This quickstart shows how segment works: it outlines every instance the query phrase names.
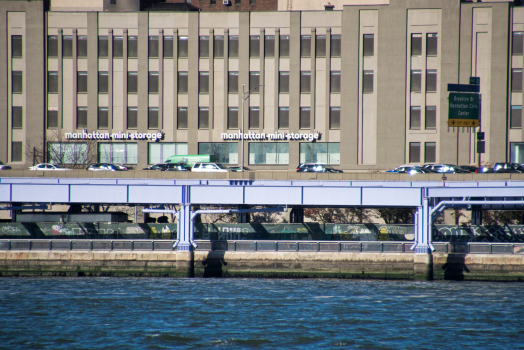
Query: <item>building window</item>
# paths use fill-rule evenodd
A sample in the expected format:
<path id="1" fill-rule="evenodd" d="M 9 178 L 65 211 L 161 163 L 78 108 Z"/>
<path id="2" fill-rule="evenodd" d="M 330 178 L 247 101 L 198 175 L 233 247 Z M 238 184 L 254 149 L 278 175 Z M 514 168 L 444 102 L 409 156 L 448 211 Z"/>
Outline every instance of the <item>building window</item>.
<path id="1" fill-rule="evenodd" d="M 422 34 L 411 34 L 411 56 L 421 56 L 422 54 Z"/>
<path id="2" fill-rule="evenodd" d="M 279 92 L 282 93 L 289 93 L 289 72 L 287 71 L 280 71 L 279 74 Z"/>
<path id="3" fill-rule="evenodd" d="M 48 71 L 48 79 L 47 83 L 48 87 L 48 93 L 58 93 L 59 87 L 58 71 Z"/>
<path id="4" fill-rule="evenodd" d="M 77 93 L 87 93 L 88 89 L 88 77 L 87 72 L 83 71 L 79 71 L 78 73 L 77 71 Z"/>
<path id="5" fill-rule="evenodd" d="M 523 43 L 524 45 L 523 38 L 523 32 L 519 31 L 521 32 L 513 32 L 512 35 L 512 54 L 515 55 L 522 55 L 523 53 Z"/>
<path id="6" fill-rule="evenodd" d="M 148 41 L 148 57 L 151 58 L 158 58 L 159 56 L 159 37 L 157 36 L 149 36 Z"/>
<path id="7" fill-rule="evenodd" d="M 23 93 L 23 75 L 22 71 L 12 71 L 12 93 L 15 94 L 19 93 Z"/>
<path id="8" fill-rule="evenodd" d="M 330 51 L 331 57 L 341 57 L 341 35 L 337 35 L 331 35 L 331 44 Z"/>
<path id="9" fill-rule="evenodd" d="M 49 35 L 47 38 L 47 49 L 48 57 L 58 57 L 58 36 L 54 35 Z"/>
<path id="10" fill-rule="evenodd" d="M 260 72 L 251 71 L 250 73 L 249 71 L 249 88 L 250 90 L 256 87 L 256 89 L 254 89 L 252 93 L 258 93 L 260 90 L 258 86 L 260 85 Z"/>
<path id="11" fill-rule="evenodd" d="M 188 108 L 186 107 L 178 107 L 177 114 L 177 129 L 187 129 L 188 127 Z"/>
<path id="12" fill-rule="evenodd" d="M 159 127 L 159 114 L 158 107 L 149 107 L 148 114 L 148 129 L 158 129 Z"/>
<path id="13" fill-rule="evenodd" d="M 138 89 L 138 73 L 136 72 L 128 72 L 127 81 L 127 92 L 130 93 L 137 93 Z"/>
<path id="14" fill-rule="evenodd" d="M 289 57 L 289 35 L 280 35 L 279 38 L 279 56 L 282 57 Z"/>
<path id="15" fill-rule="evenodd" d="M 117 0 L 110 0 L 110 5 L 116 5 L 117 4 Z"/>
<path id="16" fill-rule="evenodd" d="M 340 93 L 341 87 L 341 72 L 339 71 L 331 71 L 330 74 L 330 92 L 333 93 Z"/>
<path id="17" fill-rule="evenodd" d="M 512 92 L 521 92 L 523 83 L 522 80 L 522 69 L 512 69 L 512 83 L 511 81 Z"/>
<path id="18" fill-rule="evenodd" d="M 254 129 L 259 129 L 260 127 L 259 119 L 260 115 L 260 108 L 258 107 L 250 107 L 249 110 L 249 128 Z"/>
<path id="19" fill-rule="evenodd" d="M 427 36 L 427 45 L 426 49 L 427 53 L 427 56 L 436 56 L 438 52 L 438 37 L 437 33 L 428 33 Z"/>
<path id="20" fill-rule="evenodd" d="M 288 129 L 289 127 L 289 107 L 279 107 L 278 116 L 278 128 L 281 129 Z"/>
<path id="21" fill-rule="evenodd" d="M 109 125 L 108 124 L 108 107 L 99 107 L 98 110 L 98 129 L 107 129 Z"/>
<path id="22" fill-rule="evenodd" d="M 262 165 L 289 164 L 289 143 L 285 142 L 266 142 L 262 143 L 256 142 L 249 142 L 249 164 L 255 165 L 260 164 Z"/>
<path id="23" fill-rule="evenodd" d="M 264 49 L 265 47 L 265 57 L 274 57 L 275 45 L 275 36 L 273 35 L 266 35 L 265 38 Z"/>
<path id="24" fill-rule="evenodd" d="M 199 93 L 209 93 L 209 72 L 199 72 Z"/>
<path id="25" fill-rule="evenodd" d="M 87 128 L 87 107 L 77 107 L 76 129 Z"/>
<path id="26" fill-rule="evenodd" d="M 12 142 L 12 148 L 11 161 L 14 162 L 22 161 L 23 147 L 23 143 L 21 142 Z"/>
<path id="27" fill-rule="evenodd" d="M 311 55 L 311 35 L 301 35 L 301 57 L 310 57 Z"/>
<path id="28" fill-rule="evenodd" d="M 300 108 L 299 127 L 301 129 L 310 129 L 310 124 L 311 126 L 310 119 L 310 107 L 302 107 Z"/>
<path id="29" fill-rule="evenodd" d="M 330 119 L 329 121 L 330 125 L 330 129 L 340 129 L 340 107 L 331 107 L 330 110 Z"/>
<path id="30" fill-rule="evenodd" d="M 235 0 L 235 4 L 238 5 L 242 4 L 241 3 L 241 0 Z"/>
<path id="31" fill-rule="evenodd" d="M 260 57 L 260 36 L 256 35 L 251 35 L 250 38 L 250 42 L 249 53 L 251 58 L 255 58 Z"/>
<path id="32" fill-rule="evenodd" d="M 12 35 L 11 40 L 11 49 L 12 57 L 15 58 L 21 58 L 23 55 L 23 45 L 22 36 L 20 35 Z"/>
<path id="33" fill-rule="evenodd" d="M 73 55 L 73 36 L 63 36 L 62 39 L 62 57 L 67 58 L 71 58 Z"/>
<path id="34" fill-rule="evenodd" d="M 164 142 L 160 143 L 156 142 L 149 142 L 148 145 L 148 164 L 165 163 L 170 156 L 177 155 L 188 155 L 188 143 L 176 143 Z"/>
<path id="35" fill-rule="evenodd" d="M 108 36 L 99 36 L 98 39 L 98 57 L 103 58 L 109 57 L 108 56 Z"/>
<path id="36" fill-rule="evenodd" d="M 173 58 L 173 36 L 164 36 L 163 39 L 163 57 L 166 58 Z"/>
<path id="37" fill-rule="evenodd" d="M 256 5 L 256 0 L 250 0 L 250 5 Z"/>
<path id="38" fill-rule="evenodd" d="M 426 75 L 426 92 L 436 92 L 437 90 L 437 70 L 427 70 Z"/>
<path id="39" fill-rule="evenodd" d="M 425 128 L 428 129 L 436 129 L 436 106 L 426 106 L 425 117 Z"/>
<path id="40" fill-rule="evenodd" d="M 374 56 L 374 34 L 364 34 L 363 37 L 363 56 Z"/>
<path id="41" fill-rule="evenodd" d="M 412 163 L 419 163 L 420 161 L 420 142 L 412 142 L 410 143 L 409 144 L 409 162 Z"/>
<path id="42" fill-rule="evenodd" d="M 217 156 L 219 163 L 228 164 L 238 164 L 238 143 L 236 142 L 228 143 L 225 142 L 221 143 L 198 143 L 198 150 L 199 154 L 213 154 Z"/>
<path id="43" fill-rule="evenodd" d="M 114 36 L 113 39 L 113 57 L 116 58 L 123 58 L 123 36 Z"/>
<path id="44" fill-rule="evenodd" d="M 231 93 L 238 93 L 238 88 L 239 84 L 238 83 L 238 79 L 239 77 L 238 72 L 229 72 L 228 77 L 228 92 Z"/>
<path id="45" fill-rule="evenodd" d="M 223 58 L 224 56 L 224 36 L 220 36 L 214 36 L 214 51 L 213 51 L 215 59 L 216 58 Z"/>
<path id="46" fill-rule="evenodd" d="M 328 143 L 314 142 L 316 143 L 308 142 L 300 142 L 300 163 L 313 163 L 336 164 L 340 164 L 340 143 Z"/>
<path id="47" fill-rule="evenodd" d="M 12 128 L 15 129 L 22 129 L 23 127 L 23 108 L 20 106 L 13 106 L 12 109 Z"/>
<path id="48" fill-rule="evenodd" d="M 47 111 L 47 128 L 49 129 L 58 128 L 58 111 Z"/>
<path id="49" fill-rule="evenodd" d="M 202 58 L 209 58 L 209 36 L 200 36 L 199 39 L 199 57 Z"/>
<path id="50" fill-rule="evenodd" d="M 239 127 L 238 124 L 238 107 L 229 107 L 228 111 L 227 124 L 228 129 L 236 129 Z"/>
<path id="51" fill-rule="evenodd" d="M 517 163 L 521 164 L 524 163 L 524 143 L 520 142 L 511 142 L 510 145 L 510 162 Z"/>
<path id="52" fill-rule="evenodd" d="M 178 93 L 188 93 L 188 72 L 178 72 Z"/>
<path id="53" fill-rule="evenodd" d="M 109 83 L 108 78 L 108 72 L 103 72 L 99 71 L 98 74 L 98 93 L 108 93 L 108 87 Z"/>
<path id="54" fill-rule="evenodd" d="M 138 56 L 138 37 L 136 36 L 128 36 L 128 45 L 127 50 L 128 58 L 137 58 Z"/>
<path id="55" fill-rule="evenodd" d="M 510 125 L 511 128 L 518 128 L 518 129 L 522 128 L 522 106 L 520 105 L 513 105 L 512 107 L 511 105 Z"/>
<path id="56" fill-rule="evenodd" d="M 374 81 L 373 83 L 374 77 L 374 71 L 370 70 L 365 70 L 363 73 L 363 93 L 373 93 L 374 89 Z"/>
<path id="57" fill-rule="evenodd" d="M 239 39 L 238 35 L 231 35 L 229 36 L 228 49 L 228 56 L 231 58 L 238 58 L 239 44 Z"/>
<path id="58" fill-rule="evenodd" d="M 411 70 L 411 92 L 421 92 L 421 71 L 419 70 Z"/>
<path id="59" fill-rule="evenodd" d="M 181 58 L 187 58 L 188 56 L 188 36 L 179 36 L 178 39 L 178 57 Z"/>
<path id="60" fill-rule="evenodd" d="M 411 106 L 410 111 L 410 129 L 415 130 L 420 130 L 421 128 L 421 110 L 420 106 Z"/>
<path id="61" fill-rule="evenodd" d="M 316 43 L 315 47 L 316 53 L 316 57 L 325 57 L 326 55 L 326 35 L 316 35 Z"/>
<path id="62" fill-rule="evenodd" d="M 148 75 L 148 92 L 151 93 L 158 93 L 159 91 L 159 72 L 154 72 L 150 71 Z"/>
<path id="63" fill-rule="evenodd" d="M 77 39 L 77 57 L 80 58 L 86 58 L 88 53 L 87 36 L 78 36 Z"/>
<path id="64" fill-rule="evenodd" d="M 311 72 L 309 71 L 301 71 L 300 86 L 300 92 L 303 93 L 310 93 L 311 89 Z"/>
<path id="65" fill-rule="evenodd" d="M 104 163 L 127 164 L 138 164 L 138 148 L 137 143 L 114 143 L 98 143 L 98 150 L 99 162 Z"/>
<path id="66" fill-rule="evenodd" d="M 209 108 L 207 107 L 199 107 L 198 122 L 198 128 L 201 129 L 208 129 L 209 127 Z"/>
<path id="67" fill-rule="evenodd" d="M 435 163 L 436 161 L 436 143 L 434 142 L 426 142 L 425 145 L 425 163 Z"/>
<path id="68" fill-rule="evenodd" d="M 127 129 L 136 129 L 137 127 L 137 118 L 138 120 L 137 111 L 137 107 L 128 107 L 127 110 Z"/>

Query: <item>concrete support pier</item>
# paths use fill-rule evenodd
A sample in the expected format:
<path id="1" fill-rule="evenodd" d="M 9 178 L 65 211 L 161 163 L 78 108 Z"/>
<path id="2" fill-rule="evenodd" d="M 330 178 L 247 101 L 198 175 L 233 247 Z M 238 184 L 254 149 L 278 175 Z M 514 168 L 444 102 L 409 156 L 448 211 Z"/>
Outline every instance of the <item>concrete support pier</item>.
<path id="1" fill-rule="evenodd" d="M 414 279 L 421 281 L 429 281 L 433 280 L 433 254 L 414 254 Z"/>
<path id="2" fill-rule="evenodd" d="M 176 254 L 176 277 L 183 277 L 190 278 L 195 277 L 194 264 L 194 251 L 187 252 L 189 251 L 178 251 Z"/>

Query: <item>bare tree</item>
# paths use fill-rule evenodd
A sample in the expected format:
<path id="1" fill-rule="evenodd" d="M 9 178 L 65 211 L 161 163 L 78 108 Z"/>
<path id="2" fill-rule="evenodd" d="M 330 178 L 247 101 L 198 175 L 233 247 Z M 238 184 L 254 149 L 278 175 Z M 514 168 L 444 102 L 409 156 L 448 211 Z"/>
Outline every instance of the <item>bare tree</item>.
<path id="1" fill-rule="evenodd" d="M 324 223 L 368 223 L 372 222 L 374 216 L 372 211 L 368 209 L 352 208 L 306 208 L 303 215 L 315 222 Z"/>
<path id="2" fill-rule="evenodd" d="M 414 209 L 407 209 L 385 208 L 380 208 L 375 210 L 379 217 L 383 219 L 386 224 L 414 224 Z"/>

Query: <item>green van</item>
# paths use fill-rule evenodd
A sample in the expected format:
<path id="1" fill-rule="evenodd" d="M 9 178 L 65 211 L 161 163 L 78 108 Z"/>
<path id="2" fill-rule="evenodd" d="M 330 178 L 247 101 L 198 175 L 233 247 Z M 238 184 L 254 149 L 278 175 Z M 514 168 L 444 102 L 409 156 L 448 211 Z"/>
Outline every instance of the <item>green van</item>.
<path id="1" fill-rule="evenodd" d="M 166 163 L 181 163 L 185 164 L 189 166 L 193 166 L 196 163 L 204 162 L 207 163 L 218 163 L 218 156 L 214 155 L 204 154 L 200 155 L 174 155 L 170 157 L 166 160 Z"/>

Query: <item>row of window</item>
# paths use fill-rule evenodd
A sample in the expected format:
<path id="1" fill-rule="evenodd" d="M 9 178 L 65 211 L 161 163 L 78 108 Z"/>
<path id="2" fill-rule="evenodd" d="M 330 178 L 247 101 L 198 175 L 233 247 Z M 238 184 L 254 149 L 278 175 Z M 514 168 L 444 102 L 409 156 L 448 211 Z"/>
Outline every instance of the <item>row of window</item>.
<path id="1" fill-rule="evenodd" d="M 422 148 L 422 142 L 410 142 L 409 145 L 409 163 L 422 163 L 420 162 L 428 163 L 436 163 L 436 142 L 425 142 L 424 144 L 423 155 L 422 152 L 421 146 Z M 422 155 L 424 158 L 422 161 Z"/>
<path id="2" fill-rule="evenodd" d="M 410 113 L 410 129 L 415 130 L 425 129 L 428 130 L 432 130 L 436 129 L 436 121 L 437 119 L 436 106 L 425 106 L 425 112 L 424 125 L 422 125 L 421 110 L 421 106 L 411 106 Z"/>

